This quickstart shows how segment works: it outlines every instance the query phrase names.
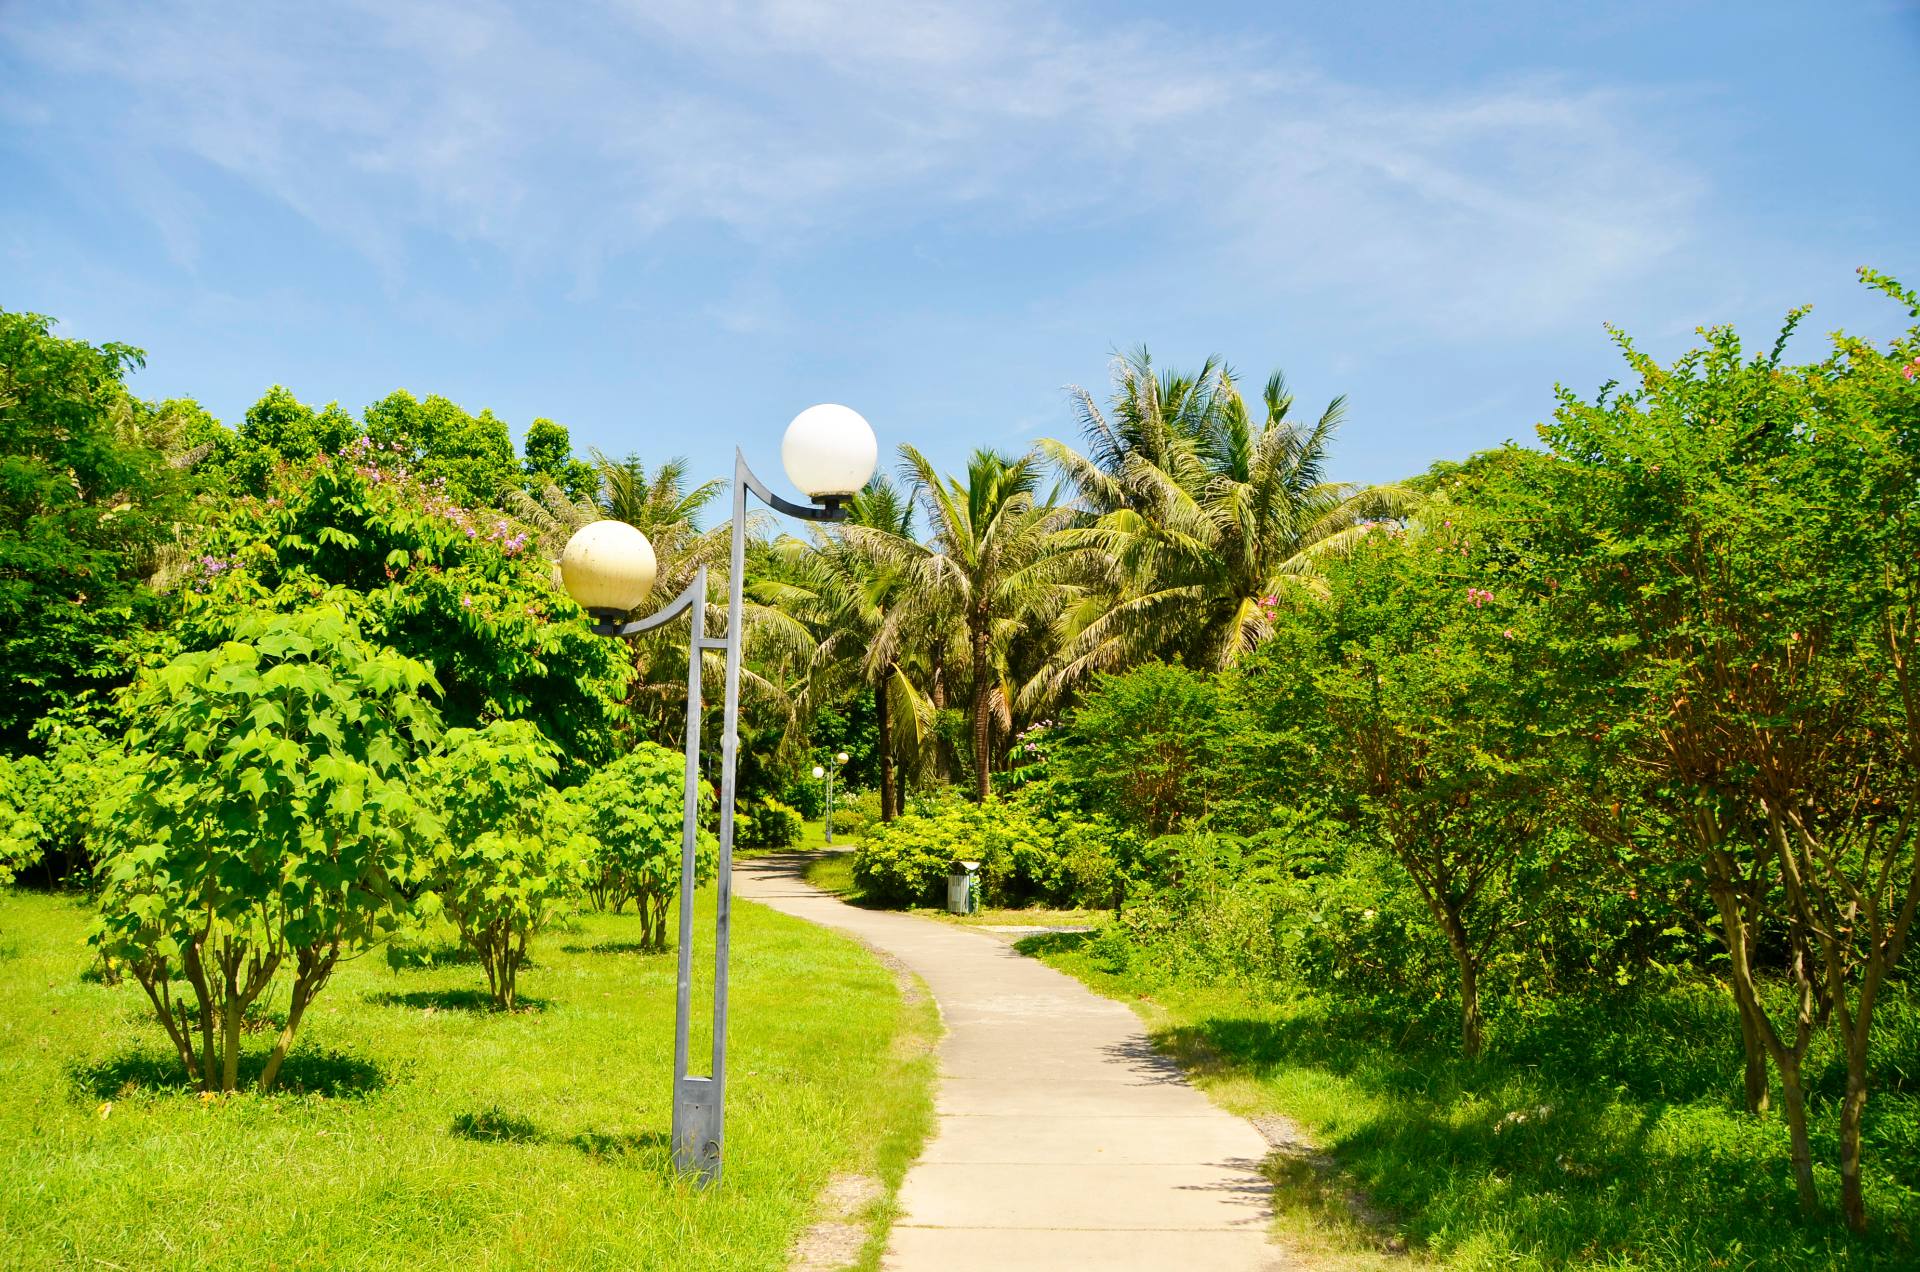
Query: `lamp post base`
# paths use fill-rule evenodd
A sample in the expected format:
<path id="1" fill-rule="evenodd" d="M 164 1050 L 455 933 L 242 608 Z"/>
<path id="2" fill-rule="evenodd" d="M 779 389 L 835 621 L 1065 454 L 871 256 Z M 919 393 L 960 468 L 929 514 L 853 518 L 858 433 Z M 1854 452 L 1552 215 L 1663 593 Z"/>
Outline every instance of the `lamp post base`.
<path id="1" fill-rule="evenodd" d="M 683 1173 L 697 1173 L 705 1183 L 717 1181 L 721 1171 L 722 1105 L 718 1085 L 709 1077 L 686 1076 L 679 1079 L 676 1087 L 672 1131 L 673 1160 L 677 1170 Z"/>

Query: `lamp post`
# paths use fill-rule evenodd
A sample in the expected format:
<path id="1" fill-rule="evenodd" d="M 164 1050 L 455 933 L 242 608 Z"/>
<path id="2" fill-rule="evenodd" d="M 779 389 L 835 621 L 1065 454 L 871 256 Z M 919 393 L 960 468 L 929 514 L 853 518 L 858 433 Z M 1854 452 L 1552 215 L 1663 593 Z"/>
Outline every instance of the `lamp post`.
<path id="1" fill-rule="evenodd" d="M 685 610 L 693 615 L 688 681 L 675 1042 L 674 1100 L 671 1142 L 676 1167 L 711 1182 L 719 1178 L 722 1163 L 732 847 L 734 834 L 747 499 L 749 491 L 770 507 L 800 520 L 845 521 L 849 499 L 867 483 L 877 460 L 877 440 L 865 419 L 845 406 L 821 404 L 799 413 L 789 425 L 782 442 L 782 463 L 793 484 L 808 495 L 813 505 L 795 503 L 772 493 L 748 468 L 743 452 L 736 449 L 728 599 L 724 634 L 706 634 L 706 569 L 700 566 L 688 587 L 665 608 L 645 618 L 628 622 L 626 616 L 646 600 L 658 570 L 652 549 L 642 532 L 618 521 L 597 521 L 577 531 L 562 553 L 561 573 L 565 589 L 589 614 L 595 634 L 617 638 L 660 627 Z M 707 1076 L 689 1075 L 692 922 L 695 876 L 703 654 L 708 650 L 725 651 L 711 1069 Z"/>
<path id="2" fill-rule="evenodd" d="M 829 846 L 833 843 L 832 828 L 834 772 L 836 768 L 844 766 L 849 761 L 849 754 L 843 750 L 833 755 L 833 765 L 829 767 L 816 766 L 813 773 L 817 779 L 824 775 L 826 783 L 825 800 L 824 843 Z"/>

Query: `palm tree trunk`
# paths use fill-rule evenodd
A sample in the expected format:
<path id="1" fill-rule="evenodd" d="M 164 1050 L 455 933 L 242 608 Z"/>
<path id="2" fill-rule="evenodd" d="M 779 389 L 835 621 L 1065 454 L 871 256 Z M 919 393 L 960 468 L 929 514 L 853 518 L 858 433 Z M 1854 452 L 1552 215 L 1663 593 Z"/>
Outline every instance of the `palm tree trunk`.
<path id="1" fill-rule="evenodd" d="M 983 622 L 972 633 L 973 656 L 972 661 L 972 725 L 975 802 L 984 804 L 990 793 L 990 686 L 988 678 L 988 633 Z"/>
<path id="2" fill-rule="evenodd" d="M 897 817 L 897 791 L 891 735 L 891 720 L 889 687 L 894 668 L 890 665 L 876 690 L 876 717 L 881 803 L 881 818 L 884 823 Z"/>

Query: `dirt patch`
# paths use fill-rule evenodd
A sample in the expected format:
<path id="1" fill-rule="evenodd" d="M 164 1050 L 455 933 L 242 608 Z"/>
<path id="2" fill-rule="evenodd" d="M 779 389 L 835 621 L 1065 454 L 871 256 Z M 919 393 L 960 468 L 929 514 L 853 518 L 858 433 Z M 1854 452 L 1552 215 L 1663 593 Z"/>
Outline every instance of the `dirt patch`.
<path id="1" fill-rule="evenodd" d="M 821 1221 L 804 1233 L 792 1252 L 789 1265 L 791 1272 L 836 1272 L 858 1263 L 867 1239 L 866 1224 L 841 1221 Z"/>
<path id="2" fill-rule="evenodd" d="M 844 1173 L 833 1177 L 822 1194 L 823 1217 L 803 1234 L 792 1251 L 789 1264 L 791 1272 L 835 1272 L 858 1262 L 868 1238 L 869 1226 L 860 1216 L 873 1204 L 885 1196 L 885 1187 L 879 1179 L 864 1174 Z"/>
<path id="3" fill-rule="evenodd" d="M 1373 1204 L 1364 1192 L 1350 1183 L 1331 1156 L 1317 1148 L 1302 1126 L 1281 1113 L 1256 1114 L 1248 1118 L 1273 1150 L 1263 1168 L 1277 1189 L 1304 1206 L 1355 1231 L 1383 1253 L 1403 1255 L 1409 1250 L 1390 1213 Z"/>

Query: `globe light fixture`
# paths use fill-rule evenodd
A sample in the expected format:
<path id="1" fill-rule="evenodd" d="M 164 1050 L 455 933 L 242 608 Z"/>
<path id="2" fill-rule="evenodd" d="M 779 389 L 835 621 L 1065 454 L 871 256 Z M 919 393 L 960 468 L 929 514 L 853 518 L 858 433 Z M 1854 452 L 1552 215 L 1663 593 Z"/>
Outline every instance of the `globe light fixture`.
<path id="1" fill-rule="evenodd" d="M 792 484 L 822 506 L 837 507 L 859 491 L 873 474 L 879 452 L 875 433 L 864 417 L 847 406 L 829 403 L 812 406 L 799 413 L 789 424 L 782 442 L 782 462 Z"/>
<path id="2" fill-rule="evenodd" d="M 817 765 L 813 767 L 812 774 L 815 779 L 823 779 L 826 775 L 826 771 L 823 766 Z"/>
<path id="3" fill-rule="evenodd" d="M 843 766 L 848 763 L 850 758 L 849 753 L 845 751 L 841 751 L 836 754 L 834 758 L 836 763 Z"/>
<path id="4" fill-rule="evenodd" d="M 563 550 L 558 570 L 567 593 L 588 613 L 596 617 L 619 617 L 639 607 L 651 593 L 657 576 L 657 559 L 649 541 L 642 531 L 620 520 L 601 520 L 590 523 L 574 533 Z"/>

